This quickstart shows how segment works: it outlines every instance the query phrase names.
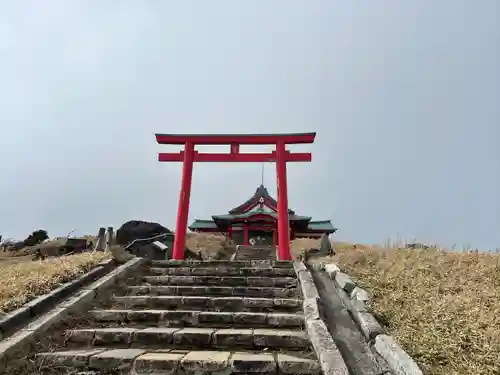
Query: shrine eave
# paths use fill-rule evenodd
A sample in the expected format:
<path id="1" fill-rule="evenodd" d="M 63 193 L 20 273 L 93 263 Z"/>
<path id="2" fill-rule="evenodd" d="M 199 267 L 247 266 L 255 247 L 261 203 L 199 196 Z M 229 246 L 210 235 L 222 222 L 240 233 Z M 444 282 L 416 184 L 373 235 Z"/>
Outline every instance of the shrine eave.
<path id="1" fill-rule="evenodd" d="M 304 228 L 305 232 L 318 233 L 326 233 L 331 234 L 335 233 L 338 229 L 333 226 L 330 220 L 325 220 L 321 221 L 304 221 L 304 225 L 306 222 L 308 227 Z M 190 230 L 195 231 L 201 231 L 216 232 L 222 229 L 219 225 L 222 224 L 220 221 L 217 222 L 213 220 L 195 220 L 189 227 Z M 226 226 L 232 222 L 229 221 L 225 221 Z"/>
<path id="2" fill-rule="evenodd" d="M 215 215 L 211 217 L 215 221 L 226 221 L 231 222 L 235 220 L 242 219 L 247 219 L 253 216 L 268 216 L 274 219 L 277 219 L 277 213 L 273 212 L 256 211 L 252 212 L 249 212 L 241 214 L 237 214 L 231 215 L 232 214 L 220 215 Z M 289 221 L 306 221 L 306 222 L 311 220 L 311 216 L 301 216 L 293 214 L 289 214 Z"/>

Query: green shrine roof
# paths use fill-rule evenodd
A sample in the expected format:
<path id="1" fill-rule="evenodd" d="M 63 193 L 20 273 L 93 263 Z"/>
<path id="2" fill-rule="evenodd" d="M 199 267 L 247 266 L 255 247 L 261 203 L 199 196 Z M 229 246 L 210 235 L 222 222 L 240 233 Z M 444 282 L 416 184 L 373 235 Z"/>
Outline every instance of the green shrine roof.
<path id="1" fill-rule="evenodd" d="M 200 229 L 218 229 L 218 227 L 214 221 L 212 220 L 201 220 L 195 219 L 193 223 L 189 226 L 189 229 L 193 230 Z"/>
<path id="2" fill-rule="evenodd" d="M 308 224 L 308 230 L 316 231 L 320 231 L 321 230 L 326 232 L 327 231 L 333 233 L 337 230 L 332 224 L 330 220 L 325 220 L 323 221 L 310 221 Z"/>
<path id="3" fill-rule="evenodd" d="M 256 190 L 253 196 L 243 203 L 229 211 L 229 214 L 238 214 L 243 213 L 250 207 L 260 203 L 263 203 L 275 208 L 277 208 L 277 201 L 271 196 L 266 188 L 261 184 Z M 293 210 L 289 209 L 289 214 L 296 214 Z"/>
<path id="4" fill-rule="evenodd" d="M 236 214 L 216 215 L 212 216 L 214 221 L 231 221 L 237 219 L 241 219 L 248 218 L 255 215 L 267 215 L 276 219 L 277 219 L 277 212 L 269 212 L 262 209 L 257 210 L 241 214 Z M 308 221 L 312 218 L 308 216 L 301 216 L 293 214 L 289 214 L 289 221 Z"/>
<path id="5" fill-rule="evenodd" d="M 275 199 L 271 197 L 266 188 L 261 184 L 257 189 L 252 197 L 239 206 L 230 210 L 228 214 L 217 215 L 213 215 L 211 220 L 195 220 L 189 227 L 190 230 L 212 230 L 216 231 L 225 227 L 234 220 L 250 218 L 255 215 L 265 215 L 277 220 L 277 203 Z M 311 221 L 311 216 L 303 216 L 295 214 L 293 210 L 289 209 L 289 220 L 294 222 L 305 231 L 317 231 L 321 232 L 334 233 L 337 229 L 333 227 L 330 220 L 318 221 Z"/>

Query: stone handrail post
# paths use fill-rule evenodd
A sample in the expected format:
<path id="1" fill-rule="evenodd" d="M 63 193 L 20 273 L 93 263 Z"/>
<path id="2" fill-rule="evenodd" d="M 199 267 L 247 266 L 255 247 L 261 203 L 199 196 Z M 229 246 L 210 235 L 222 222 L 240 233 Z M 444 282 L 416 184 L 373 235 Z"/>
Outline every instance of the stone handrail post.
<path id="1" fill-rule="evenodd" d="M 109 227 L 107 228 L 106 237 L 106 247 L 105 251 L 108 253 L 112 252 L 111 251 L 111 247 L 113 243 L 113 227 Z"/>
<path id="2" fill-rule="evenodd" d="M 104 251 L 106 243 L 105 238 L 105 233 L 106 231 L 104 227 L 100 227 L 102 228 L 99 228 L 98 236 L 94 250 L 97 251 Z"/>

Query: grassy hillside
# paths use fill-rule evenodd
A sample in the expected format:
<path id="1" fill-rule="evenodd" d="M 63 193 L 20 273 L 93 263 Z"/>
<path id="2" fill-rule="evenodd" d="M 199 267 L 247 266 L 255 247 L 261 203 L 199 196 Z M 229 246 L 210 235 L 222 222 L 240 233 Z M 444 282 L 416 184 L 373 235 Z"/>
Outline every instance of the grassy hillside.
<path id="1" fill-rule="evenodd" d="M 48 258 L 42 261 L 33 261 L 29 260 L 13 264 L 9 262 L 0 262 L 0 279 L 2 282 L 0 285 L 0 313 L 5 313 L 22 306 L 25 303 L 56 288 L 62 283 L 72 280 L 93 268 L 98 263 L 108 256 L 102 252 L 88 252 L 80 254 L 61 257 Z"/>
<path id="2" fill-rule="evenodd" d="M 384 247 L 359 246 L 336 244 L 337 255 L 331 259 L 344 271 L 355 278 L 361 286 L 373 294 L 372 311 L 388 330 L 418 363 L 426 374 L 439 375 L 500 375 L 500 255 L 474 252 L 461 253 L 440 251 L 436 249 L 420 250 L 399 249 Z"/>

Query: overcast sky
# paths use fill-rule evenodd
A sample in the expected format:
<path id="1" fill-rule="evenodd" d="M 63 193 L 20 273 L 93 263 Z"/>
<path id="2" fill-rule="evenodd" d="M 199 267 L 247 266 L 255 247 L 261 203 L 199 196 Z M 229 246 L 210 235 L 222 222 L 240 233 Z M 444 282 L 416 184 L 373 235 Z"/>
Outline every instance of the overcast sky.
<path id="1" fill-rule="evenodd" d="M 288 165 L 289 207 L 316 220 L 330 219 L 339 230 L 337 238 L 374 244 L 396 236 L 447 245 L 468 245 L 485 249 L 500 247 L 500 4 L 499 0 L 381 1 L 124 1 L 54 1 L 3 1 L 0 12 L 0 123 L 2 146 L 0 150 L 0 234 L 21 239 L 34 229 L 44 228 L 52 235 L 95 233 L 99 226 L 117 226 L 130 219 L 158 221 L 174 230 L 182 167 L 179 163 L 157 163 L 157 152 L 180 148 L 156 145 L 153 133 L 318 132 L 315 144 L 306 146 L 292 146 L 292 150 L 313 152 L 313 162 Z M 222 214 L 250 197 L 261 182 L 260 164 L 197 164 L 194 171 L 190 220 Z M 275 165 L 265 165 L 265 185 L 275 194 Z"/>

